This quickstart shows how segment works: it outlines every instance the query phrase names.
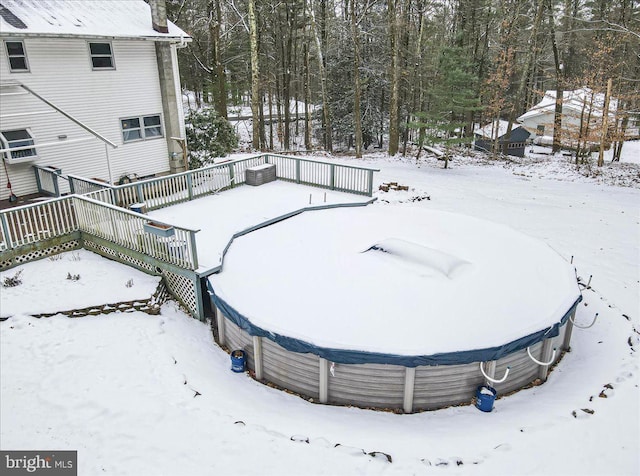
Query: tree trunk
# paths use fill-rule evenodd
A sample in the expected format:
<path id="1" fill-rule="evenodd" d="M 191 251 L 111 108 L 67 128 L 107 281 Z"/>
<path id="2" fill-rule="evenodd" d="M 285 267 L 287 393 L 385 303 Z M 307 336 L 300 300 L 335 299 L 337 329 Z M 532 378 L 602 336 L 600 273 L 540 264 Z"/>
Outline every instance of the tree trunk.
<path id="1" fill-rule="evenodd" d="M 213 64 L 212 73 L 215 92 L 214 97 L 214 103 L 217 114 L 221 117 L 227 118 L 227 100 L 226 81 L 222 59 L 220 30 L 221 28 L 222 16 L 220 0 L 215 0 L 210 6 L 211 11 L 215 10 L 215 20 L 210 21 L 210 32 L 212 47 L 212 56 Z"/>
<path id="2" fill-rule="evenodd" d="M 310 79 L 310 58 L 309 49 L 306 40 L 303 46 L 304 54 L 304 84 L 305 120 L 304 141 L 306 150 L 312 150 L 311 133 L 312 122 L 311 119 L 311 111 L 310 106 L 311 102 Z"/>
<path id="3" fill-rule="evenodd" d="M 551 0 L 548 0 L 548 18 L 550 30 L 550 37 L 554 58 L 556 85 L 556 90 L 554 116 L 553 141 L 552 152 L 556 153 L 560 151 L 562 146 L 562 116 L 563 112 L 564 80 L 564 69 L 561 62 L 556 40 L 553 12 Z"/>
<path id="4" fill-rule="evenodd" d="M 525 55 L 524 65 L 509 117 L 509 121 L 507 131 L 504 137 L 504 152 L 507 156 L 507 149 L 511 133 L 513 123 L 514 123 L 519 111 L 522 110 L 522 103 L 525 93 L 530 72 L 537 59 L 539 46 L 538 37 L 538 31 L 542 21 L 545 5 L 544 0 L 537 0 L 536 5 L 536 13 L 529 38 L 530 45 Z"/>
<path id="5" fill-rule="evenodd" d="M 399 43 L 396 4 L 396 0 L 387 0 L 388 30 L 389 28 L 389 43 L 391 55 L 390 62 L 390 89 L 389 112 L 389 138 L 388 155 L 393 156 L 397 154 L 399 143 L 399 101 L 400 77 L 399 54 Z"/>
<path id="6" fill-rule="evenodd" d="M 351 26 L 354 49 L 353 76 L 354 74 L 354 116 L 355 138 L 355 148 L 356 158 L 362 158 L 362 148 L 363 143 L 362 134 L 361 99 L 360 57 L 360 44 L 358 26 L 356 16 L 356 0 L 351 0 Z"/>
<path id="7" fill-rule="evenodd" d="M 249 0 L 248 10 L 250 34 L 251 79 L 251 99 L 252 121 L 252 145 L 255 151 L 260 149 L 260 116 L 259 111 L 260 105 L 260 94 L 258 42 L 258 33 L 256 16 L 255 11 L 255 0 Z"/>
<path id="8" fill-rule="evenodd" d="M 318 65 L 320 77 L 322 102 L 323 106 L 324 140 L 324 146 L 325 150 L 331 153 L 333 152 L 332 143 L 332 131 L 328 96 L 327 89 L 327 79 L 323 52 L 322 45 L 315 18 L 314 5 L 314 0 L 309 0 L 308 4 L 309 16 L 312 34 L 314 37 L 318 58 Z"/>
<path id="9" fill-rule="evenodd" d="M 598 162 L 597 163 L 598 167 L 602 167 L 604 164 L 604 151 L 607 139 L 608 133 L 608 127 L 609 109 L 612 86 L 612 80 L 610 77 L 607 82 L 607 88 L 605 97 L 604 106 L 602 113 L 602 129 L 600 137 L 600 142 Z"/>

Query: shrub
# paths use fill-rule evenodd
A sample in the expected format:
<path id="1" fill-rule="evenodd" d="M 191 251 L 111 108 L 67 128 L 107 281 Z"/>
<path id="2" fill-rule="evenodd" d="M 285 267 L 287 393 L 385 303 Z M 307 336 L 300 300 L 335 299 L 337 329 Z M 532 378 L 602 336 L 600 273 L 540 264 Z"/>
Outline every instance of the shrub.
<path id="1" fill-rule="evenodd" d="M 13 276 L 5 276 L 2 281 L 2 286 L 5 287 L 14 287 L 18 286 L 23 283 L 22 282 L 21 276 L 22 272 L 22 270 L 18 270 Z"/>
<path id="2" fill-rule="evenodd" d="M 224 117 L 219 117 L 213 109 L 203 109 L 196 111 L 190 111 L 186 118 L 186 131 L 187 141 L 189 148 L 189 164 L 190 168 L 197 168 L 212 163 L 215 157 L 223 157 L 229 154 L 238 144 L 238 138 L 231 124 Z"/>

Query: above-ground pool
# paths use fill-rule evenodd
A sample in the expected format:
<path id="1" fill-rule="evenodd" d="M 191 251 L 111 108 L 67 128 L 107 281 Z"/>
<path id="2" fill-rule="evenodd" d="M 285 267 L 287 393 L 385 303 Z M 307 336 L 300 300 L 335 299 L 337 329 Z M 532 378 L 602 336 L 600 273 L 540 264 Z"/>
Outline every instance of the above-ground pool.
<path id="1" fill-rule="evenodd" d="M 546 379 L 548 370 L 569 346 L 573 316 L 581 297 L 573 267 L 545 244 L 505 226 L 462 215 L 408 207 L 375 205 L 364 208 L 337 209 L 307 212 L 250 233 L 234 241 L 226 255 L 222 272 L 209 278 L 211 299 L 217 310 L 217 341 L 232 350 L 245 350 L 248 366 L 259 380 L 265 380 L 319 402 L 411 411 L 439 408 L 471 401 L 477 387 L 488 379 L 501 394 Z"/>

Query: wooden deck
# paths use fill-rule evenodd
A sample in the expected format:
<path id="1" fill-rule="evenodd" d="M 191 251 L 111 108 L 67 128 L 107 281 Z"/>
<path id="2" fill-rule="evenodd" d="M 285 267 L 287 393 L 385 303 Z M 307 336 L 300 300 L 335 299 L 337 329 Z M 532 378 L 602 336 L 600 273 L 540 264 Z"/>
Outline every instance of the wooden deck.
<path id="1" fill-rule="evenodd" d="M 42 194 L 35 193 L 37 194 L 31 194 L 25 195 L 18 197 L 17 201 L 13 202 L 7 199 L 0 201 L 0 211 L 25 205 L 28 205 L 46 200 L 53 198 Z"/>

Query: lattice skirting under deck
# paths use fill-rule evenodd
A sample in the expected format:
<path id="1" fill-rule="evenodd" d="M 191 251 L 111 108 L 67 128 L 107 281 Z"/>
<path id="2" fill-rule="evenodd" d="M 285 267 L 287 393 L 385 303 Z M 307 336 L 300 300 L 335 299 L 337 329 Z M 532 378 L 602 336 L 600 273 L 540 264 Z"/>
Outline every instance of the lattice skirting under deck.
<path id="1" fill-rule="evenodd" d="M 197 290 L 197 279 L 184 276 L 174 273 L 163 267 L 162 263 L 158 262 L 157 267 L 120 251 L 117 251 L 103 244 L 99 244 L 85 237 L 84 243 L 84 247 L 101 255 L 118 261 L 141 270 L 149 274 L 162 275 L 169 291 L 181 305 L 197 319 L 200 314 L 198 305 Z"/>
<path id="2" fill-rule="evenodd" d="M 66 242 L 35 250 L 16 256 L 10 259 L 0 260 L 0 270 L 8 269 L 25 263 L 64 252 L 74 250 L 80 248 L 80 242 L 77 240 L 72 240 Z"/>

